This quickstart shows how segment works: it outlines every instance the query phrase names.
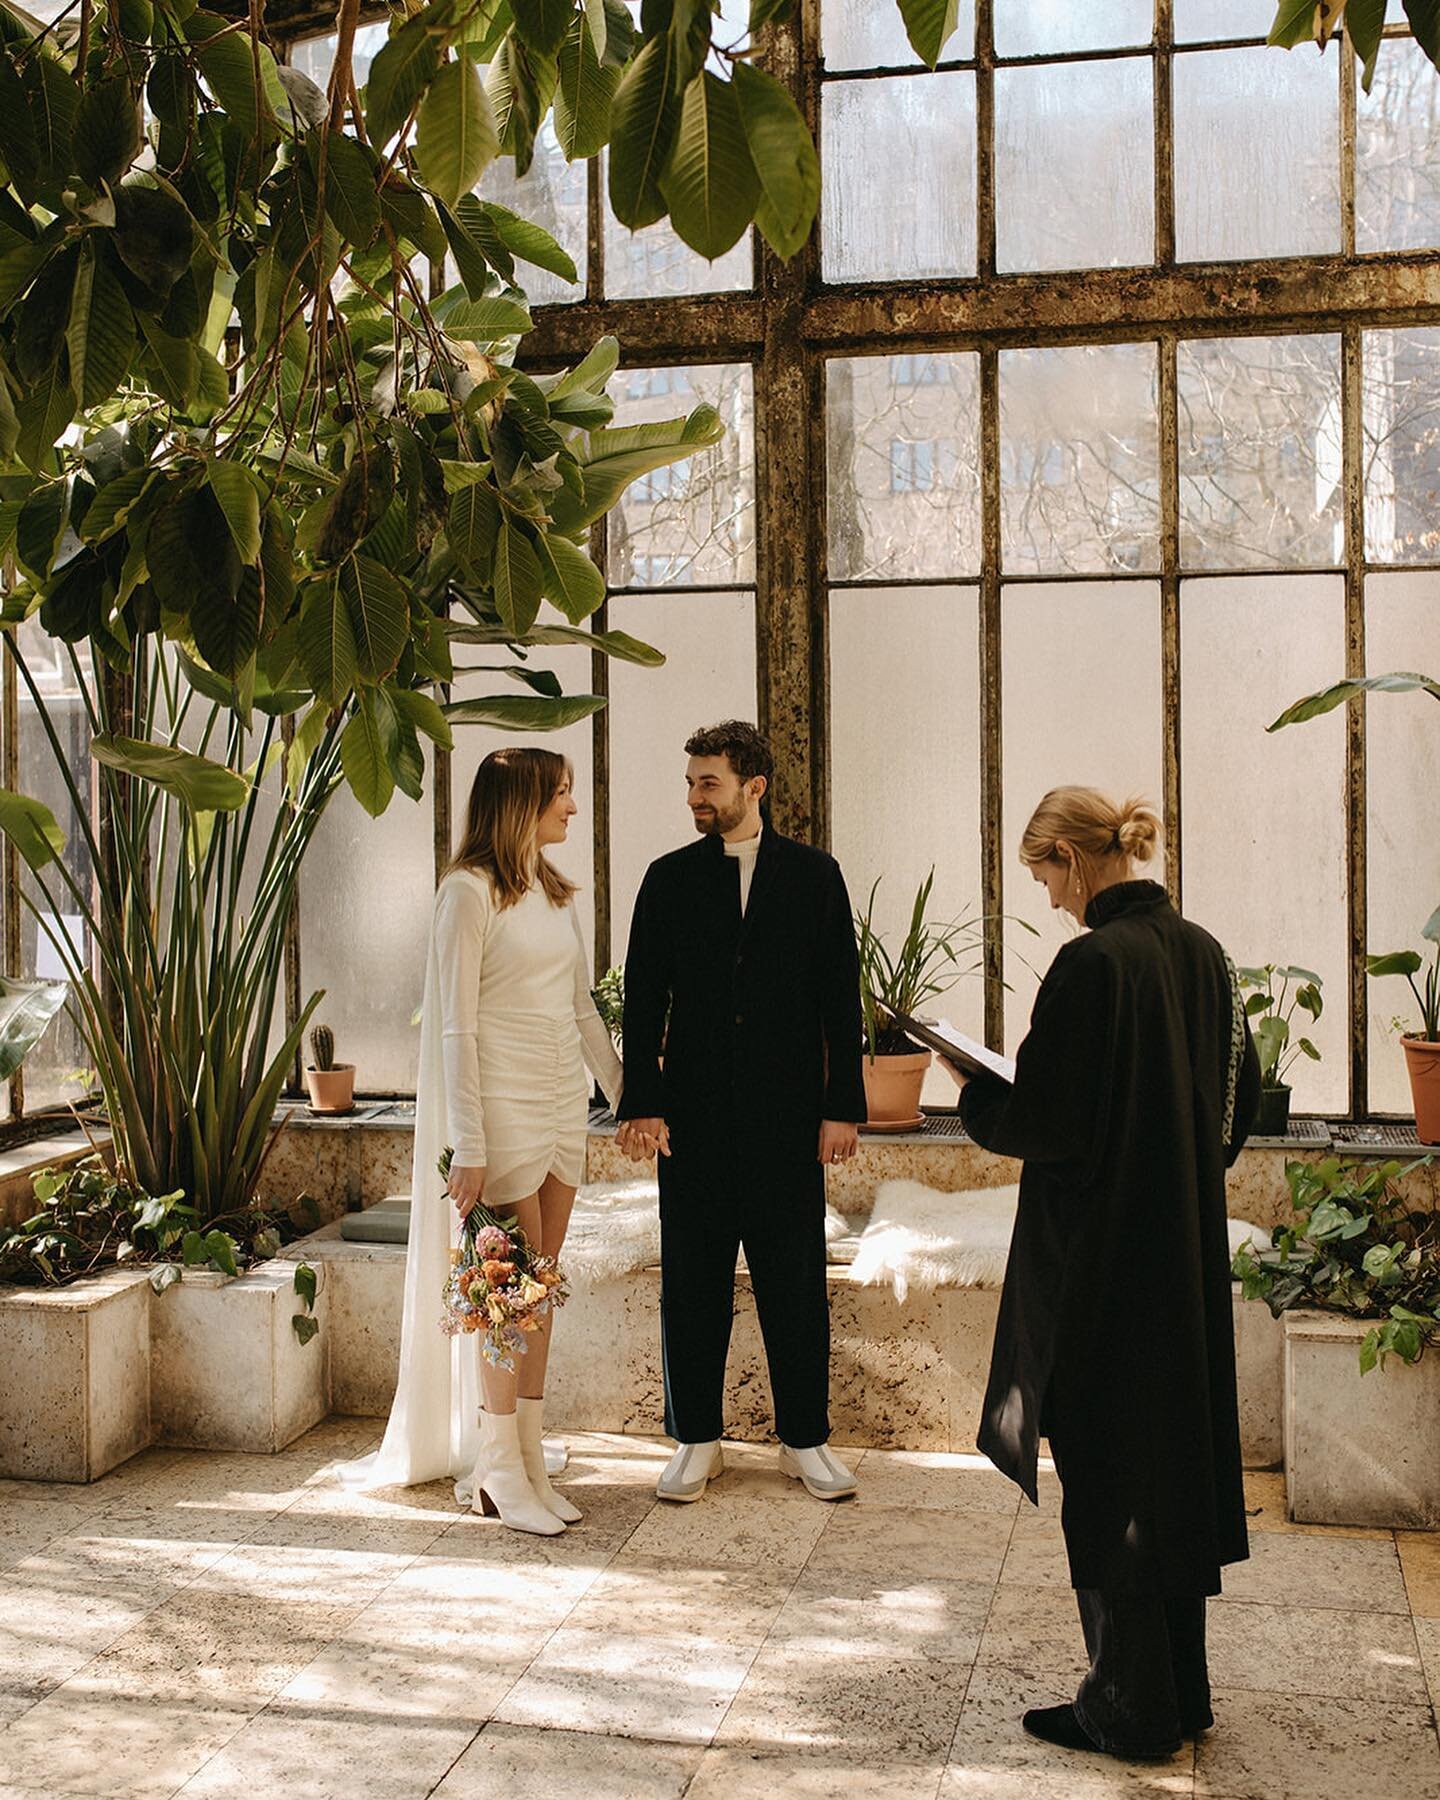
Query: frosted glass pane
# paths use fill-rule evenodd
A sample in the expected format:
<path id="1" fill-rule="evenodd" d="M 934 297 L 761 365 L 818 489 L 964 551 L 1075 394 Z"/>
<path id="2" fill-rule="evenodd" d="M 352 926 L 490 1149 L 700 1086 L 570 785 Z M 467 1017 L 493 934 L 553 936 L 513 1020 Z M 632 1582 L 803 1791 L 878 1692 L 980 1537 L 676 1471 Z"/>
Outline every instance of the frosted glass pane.
<path id="1" fill-rule="evenodd" d="M 755 513 L 753 374 L 748 364 L 620 370 L 610 384 L 617 426 L 684 417 L 702 402 L 715 406 L 728 428 L 718 444 L 670 466 L 644 474 L 628 488 L 609 518 L 609 580 L 613 586 L 701 586 L 712 583 L 735 584 L 753 581 Z"/>
<path id="2" fill-rule="evenodd" d="M 1096 786 L 1120 798 L 1141 793 L 1158 805 L 1162 788 L 1160 601 L 1156 583 L 1128 582 L 1009 586 L 1002 595 L 1004 911 L 1036 928 L 1037 936 L 1012 921 L 1006 924 L 1006 1045 L 1012 1051 L 1026 1030 L 1038 983 L 1060 946 L 1076 933 L 1067 916 L 1051 911 L 1044 889 L 1018 861 L 1019 840 L 1036 804 L 1048 789 L 1067 782 Z M 1163 862 L 1147 866 L 1163 880 Z"/>
<path id="3" fill-rule="evenodd" d="M 1436 729 L 1436 701 L 1423 694 L 1374 695 L 1365 702 L 1368 842 L 1367 881 L 1367 948 L 1376 954 L 1405 949 L 1428 950 L 1419 932 L 1440 901 L 1440 835 L 1434 828 L 1436 794 L 1440 792 L 1440 735 Z M 1369 576 L 1366 581 L 1366 667 L 1375 674 L 1400 669 L 1437 673 L 1440 656 L 1440 577 L 1433 573 L 1409 572 Z M 1413 1106 L 1403 1054 L 1391 1022 L 1400 1015 L 1412 1031 L 1419 1019 L 1412 995 L 1401 979 L 1385 979 L 1368 983 L 1369 1055 L 1369 1098 L 1371 1111 L 1412 1113 Z"/>
<path id="4" fill-rule="evenodd" d="M 1297 51 L 1287 54 L 1264 46 L 1177 55 L 1173 66 L 1177 256 L 1184 262 L 1337 252 L 1340 248 L 1338 86 L 1339 57 Z"/>
<path id="5" fill-rule="evenodd" d="M 1357 91 L 1356 237 L 1360 252 L 1440 246 L 1440 82 L 1435 69 L 1412 39 L 1387 40 L 1380 53 L 1370 95 Z"/>
<path id="6" fill-rule="evenodd" d="M 1158 564 L 1159 465 L 1155 345 L 1146 343 L 1001 352 L 1001 486 L 1003 559 L 1007 572 L 1082 572 L 1156 568 Z"/>
<path id="7" fill-rule="evenodd" d="M 457 725 L 451 767 L 452 847 L 458 847 L 465 825 L 471 788 L 480 762 L 494 750 L 521 744 L 533 744 L 568 756 L 574 772 L 573 794 L 580 811 L 571 822 L 567 841 L 546 851 L 557 867 L 581 888 L 575 903 L 589 951 L 594 949 L 594 894 L 593 721 L 586 719 L 555 733 L 514 733 L 476 725 Z M 593 692 L 591 652 L 578 646 L 531 651 L 526 665 L 532 670 L 553 672 L 566 695 Z M 522 693 L 525 689 L 489 675 L 458 675 L 451 694 L 454 700 L 500 691 Z M 500 660 L 486 651 L 455 645 L 456 668 Z"/>
<path id="8" fill-rule="evenodd" d="M 668 654 L 666 667 L 652 671 L 621 663 L 612 664 L 610 721 L 612 938 L 616 960 L 623 959 L 635 894 L 648 863 L 697 835 L 685 804 L 683 743 L 696 729 L 729 717 L 756 718 L 755 603 L 750 593 L 615 597 L 609 607 L 610 624 L 658 646 Z"/>
<path id="9" fill-rule="evenodd" d="M 1073 0 L 994 0 L 994 47 L 999 56 L 1057 55 L 1078 51 L 1146 45 L 1152 41 L 1154 25 L 1154 0 L 1086 0 L 1084 5 L 1075 5 Z"/>
<path id="10" fill-rule="evenodd" d="M 1174 0 L 1174 36 L 1177 43 L 1243 39 L 1266 40 L 1275 18 L 1274 0 Z"/>
<path id="11" fill-rule="evenodd" d="M 1215 568 L 1336 563 L 1343 560 L 1342 431 L 1340 413 L 1340 348 L 1336 335 L 1189 341 L 1178 345 L 1179 454 L 1182 564 Z"/>
<path id="12" fill-rule="evenodd" d="M 752 234 L 747 231 L 735 245 L 712 263 L 687 246 L 665 218 L 634 233 L 617 220 L 610 209 L 607 188 L 604 223 L 605 268 L 604 288 L 607 298 L 645 298 L 745 290 L 754 286 Z"/>
<path id="13" fill-rule="evenodd" d="M 19 650 L 39 690 L 75 781 L 88 808 L 94 804 L 89 722 L 84 699 L 65 646 L 45 632 L 35 615 L 16 628 Z M 90 894 L 92 870 L 84 835 L 84 824 L 73 804 L 26 683 L 18 681 L 19 789 L 50 809 L 67 840 L 62 859 L 82 893 Z M 70 944 L 83 961 L 90 953 L 89 933 L 57 869 L 44 870 L 44 881 L 56 908 L 43 895 L 36 877 L 21 863 L 20 889 L 48 920 L 49 932 L 43 931 L 29 904 L 20 906 L 20 976 L 69 979 L 52 938 Z M 89 1084 L 78 1076 L 91 1065 L 91 1055 L 67 1012 L 59 1013 L 24 1064 L 25 1110 L 29 1112 L 81 1097 Z M 81 651 L 87 685 L 93 683 L 88 653 Z"/>
<path id="14" fill-rule="evenodd" d="M 524 178 L 516 178 L 514 158 L 499 157 L 486 168 L 477 191 L 482 199 L 500 204 L 548 231 L 570 255 L 576 266 L 578 279 L 574 285 L 558 275 L 526 262 L 516 262 L 516 281 L 533 304 L 572 302 L 584 297 L 587 265 L 587 162 L 567 163 L 556 136 L 551 118 L 546 120 L 537 136 L 533 161 Z"/>
<path id="15" fill-rule="evenodd" d="M 1292 1072 L 1295 1111 L 1344 1112 L 1348 1099 L 1344 718 L 1341 712 L 1267 737 L 1265 728 L 1288 703 L 1335 680 L 1344 668 L 1344 593 L 1342 577 L 1325 575 L 1288 575 L 1243 579 L 1190 580 L 1182 585 L 1182 749 L 1185 913 L 1220 939 L 1237 964 L 1296 963 L 1322 975 L 1327 1011 L 1311 1034 L 1323 1055 L 1318 1065 L 1302 1057 Z"/>
<path id="16" fill-rule="evenodd" d="M 877 278 L 974 275 L 976 265 L 975 178 L 975 88 L 973 72 L 955 71 L 826 85 L 822 113 L 822 259 L 826 280 L 843 281 Z M 904 177 L 877 191 L 877 168 L 881 162 Z"/>
<path id="17" fill-rule="evenodd" d="M 980 548 L 978 357 L 970 353 L 832 359 L 827 365 L 828 517 L 830 574 L 837 579 L 964 575 L 979 572 Z"/>
<path id="18" fill-rule="evenodd" d="M 1154 260 L 1154 110 L 1152 62 L 1148 58 L 1003 69 L 996 72 L 997 267 L 1004 271 L 1139 265 Z"/>
<path id="19" fill-rule="evenodd" d="M 889 0 L 822 0 L 822 48 L 825 65 L 830 70 L 918 65 L 919 61 L 908 40 L 899 8 Z M 943 60 L 969 60 L 974 50 L 973 0 L 959 0 L 957 29 L 942 48 Z"/>
<path id="20" fill-rule="evenodd" d="M 1409 328 L 1365 333 L 1363 366 L 1367 556 L 1376 561 L 1403 563 L 1440 560 L 1440 330 Z"/>
<path id="21" fill-rule="evenodd" d="M 434 886 L 433 777 L 429 748 L 426 744 L 425 794 L 418 804 L 398 792 L 382 818 L 370 819 L 344 786 L 333 796 L 309 849 L 300 878 L 301 994 L 306 1001 L 317 988 L 326 991 L 313 1018 L 335 1030 L 337 1060 L 355 1063 L 355 1088 L 361 1093 L 414 1092 L 419 1031 L 410 1022 L 422 999 L 425 957 Z"/>
<path id="22" fill-rule="evenodd" d="M 930 916 L 937 920 L 983 914 L 979 780 L 978 600 L 974 588 L 952 588 L 834 591 L 830 600 L 832 844 L 856 908 L 864 908 L 876 877 L 882 878 L 874 915 L 883 932 L 903 936 L 916 890 L 933 864 L 935 877 Z M 984 977 L 978 972 L 963 979 L 933 1007 L 972 1035 L 984 1035 Z M 929 1104 L 953 1105 L 954 1084 L 932 1070 L 924 1097 Z M 883 755 L 877 755 L 877 734 L 883 727 Z"/>

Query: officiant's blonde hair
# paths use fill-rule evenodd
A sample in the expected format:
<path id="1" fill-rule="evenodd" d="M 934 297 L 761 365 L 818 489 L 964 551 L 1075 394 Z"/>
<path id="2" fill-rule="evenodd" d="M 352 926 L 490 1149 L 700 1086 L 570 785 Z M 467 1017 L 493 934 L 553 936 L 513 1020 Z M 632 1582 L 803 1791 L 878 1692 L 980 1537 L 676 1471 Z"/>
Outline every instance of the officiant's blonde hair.
<path id="1" fill-rule="evenodd" d="M 1058 848 L 1061 843 L 1071 846 L 1082 871 L 1121 855 L 1141 864 L 1152 860 L 1160 844 L 1161 820 L 1152 805 L 1142 797 L 1133 797 L 1119 805 L 1102 791 L 1091 787 L 1068 785 L 1049 790 L 1036 808 L 1022 837 L 1019 859 L 1028 867 L 1049 861 L 1063 861 Z"/>
<path id="2" fill-rule="evenodd" d="M 537 880 L 553 906 L 566 905 L 578 889 L 542 854 L 537 840 L 538 822 L 567 779 L 573 783 L 573 769 L 568 759 L 554 751 L 532 746 L 515 746 L 491 752 L 479 765 L 470 793 L 464 833 L 450 868 L 482 871 L 489 877 L 498 910 L 515 905 Z"/>

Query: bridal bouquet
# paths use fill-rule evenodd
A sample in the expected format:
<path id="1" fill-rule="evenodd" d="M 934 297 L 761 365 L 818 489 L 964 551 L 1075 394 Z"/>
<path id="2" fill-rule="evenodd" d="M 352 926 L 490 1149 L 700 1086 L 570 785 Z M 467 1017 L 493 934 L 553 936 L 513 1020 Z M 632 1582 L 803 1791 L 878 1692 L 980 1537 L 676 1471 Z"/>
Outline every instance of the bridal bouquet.
<path id="1" fill-rule="evenodd" d="M 481 1352 L 489 1364 L 513 1372 L 515 1355 L 525 1353 L 527 1335 L 537 1330 L 552 1305 L 561 1305 L 567 1297 L 563 1276 L 555 1260 L 537 1254 L 513 1217 L 503 1219 L 477 1203 L 463 1223 L 459 1244 L 450 1250 L 450 1265 L 442 1292 L 443 1314 L 440 1325 L 447 1334 L 482 1333 Z M 448 1182 L 453 1151 L 447 1146 L 438 1163 L 441 1178 Z"/>

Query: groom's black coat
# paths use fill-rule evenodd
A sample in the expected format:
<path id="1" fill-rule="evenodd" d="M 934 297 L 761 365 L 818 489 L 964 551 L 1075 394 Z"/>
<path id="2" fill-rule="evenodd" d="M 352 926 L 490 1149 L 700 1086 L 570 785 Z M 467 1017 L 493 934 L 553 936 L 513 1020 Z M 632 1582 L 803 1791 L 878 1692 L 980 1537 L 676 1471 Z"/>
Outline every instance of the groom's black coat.
<path id="1" fill-rule="evenodd" d="M 676 1157 L 742 1146 L 761 1157 L 815 1161 L 821 1120 L 865 1120 L 857 954 L 849 898 L 839 866 L 830 856 L 765 827 L 743 920 L 739 907 L 739 859 L 726 856 L 720 837 L 704 836 L 651 864 L 637 896 L 625 969 L 624 1042 L 625 1073 L 621 1118 L 664 1117 Z"/>

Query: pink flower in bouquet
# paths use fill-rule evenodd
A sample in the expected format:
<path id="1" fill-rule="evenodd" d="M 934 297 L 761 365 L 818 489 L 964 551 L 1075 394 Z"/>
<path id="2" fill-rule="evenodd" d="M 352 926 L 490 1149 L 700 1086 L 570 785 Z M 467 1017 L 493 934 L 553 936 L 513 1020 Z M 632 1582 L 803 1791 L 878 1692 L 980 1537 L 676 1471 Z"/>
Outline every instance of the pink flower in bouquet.
<path id="1" fill-rule="evenodd" d="M 477 1256 L 483 1261 L 487 1259 L 500 1260 L 508 1258 L 513 1252 L 513 1245 L 507 1233 L 495 1226 L 486 1226 L 476 1234 L 475 1243 Z"/>

